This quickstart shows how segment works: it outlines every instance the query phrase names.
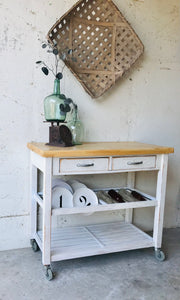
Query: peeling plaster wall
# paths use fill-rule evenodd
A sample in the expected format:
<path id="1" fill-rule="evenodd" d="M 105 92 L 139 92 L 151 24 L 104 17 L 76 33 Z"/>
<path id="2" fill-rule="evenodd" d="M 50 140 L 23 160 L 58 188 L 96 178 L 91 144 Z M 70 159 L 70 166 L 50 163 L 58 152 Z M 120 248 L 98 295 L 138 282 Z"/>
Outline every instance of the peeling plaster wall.
<path id="1" fill-rule="evenodd" d="M 128 74 L 100 99 L 93 101 L 69 71 L 65 68 L 61 90 L 78 104 L 80 116 L 85 125 L 85 141 L 111 141 L 136 140 L 142 142 L 171 146 L 175 146 L 175 154 L 169 156 L 169 163 L 164 227 L 173 227 L 180 226 L 180 134 L 180 120 L 179 116 L 180 108 L 179 96 L 180 92 L 179 80 L 180 76 L 180 49 L 179 45 L 180 33 L 179 0 L 158 1 L 154 0 L 126 0 L 128 1 L 114 0 L 114 1 L 140 37 L 145 47 L 144 55 Z M 0 64 L 1 68 L 0 89 L 1 98 L 0 122 L 0 250 L 17 248 L 29 246 L 29 155 L 26 145 L 30 140 L 47 142 L 48 138 L 48 130 L 47 125 L 43 123 L 43 98 L 52 91 L 53 77 L 45 77 L 35 66 L 35 61 L 42 58 L 46 59 L 45 53 L 40 46 L 48 31 L 58 18 L 68 10 L 75 2 L 74 0 L 47 1 L 0 0 Z M 135 212 L 135 222 L 146 229 L 151 229 L 153 212 L 141 209 Z M 148 182 L 148 191 L 153 191 L 155 182 L 151 173 L 147 175 L 139 174 L 137 180 L 137 185 L 143 189 Z"/>

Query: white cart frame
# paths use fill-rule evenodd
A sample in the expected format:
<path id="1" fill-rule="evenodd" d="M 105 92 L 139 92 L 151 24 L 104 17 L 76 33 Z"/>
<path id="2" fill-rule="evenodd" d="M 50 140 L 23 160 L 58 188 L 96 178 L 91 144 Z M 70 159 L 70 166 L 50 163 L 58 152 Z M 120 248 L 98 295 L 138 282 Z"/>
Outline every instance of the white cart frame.
<path id="1" fill-rule="evenodd" d="M 168 154 L 173 152 L 173 148 L 167 148 L 165 153 L 155 154 L 157 153 L 143 154 L 141 150 L 141 155 L 100 155 L 94 154 L 87 157 L 88 153 L 84 152 L 84 156 L 72 157 L 73 154 L 64 156 L 54 157 L 45 157 L 40 154 L 29 145 L 31 152 L 31 242 L 35 251 L 40 248 L 42 252 L 42 262 L 46 269 L 46 275 L 49 280 L 53 278 L 53 274 L 50 266 L 51 262 L 56 261 L 73 258 L 135 249 L 153 247 L 155 248 L 156 259 L 164 260 L 164 253 L 160 250 L 162 239 L 163 223 L 166 185 L 168 158 Z M 135 175 L 137 171 L 158 170 L 156 193 L 156 197 L 149 196 L 149 200 L 136 202 L 111 204 L 107 205 L 100 205 L 92 207 L 75 208 L 63 208 L 51 209 L 51 200 L 52 180 L 53 176 L 61 175 L 92 174 L 109 174 L 127 172 L 127 186 L 133 188 L 135 184 Z M 126 209 L 125 222 L 121 222 L 83 226 L 69 227 L 61 228 L 51 231 L 51 219 L 53 215 L 65 215 L 85 213 L 91 213 L 99 211 L 121 210 Z M 132 224 L 133 218 L 133 209 L 140 207 L 155 207 L 153 237 L 145 233 Z M 101 162 L 99 166 L 99 170 L 91 168 L 97 158 L 103 158 L 108 159 L 108 164 L 107 169 L 101 170 Z M 38 168 L 43 174 L 43 199 L 37 194 L 38 184 Z M 38 203 L 42 209 L 42 231 L 37 231 L 37 211 Z M 73 169 L 74 162 L 82 167 L 80 170 Z M 113 166 L 120 161 L 120 166 L 118 170 Z M 68 165 L 72 166 L 72 170 L 71 167 L 66 169 Z M 65 162 L 65 168 L 61 167 Z M 68 241 L 65 240 L 68 235 Z M 152 166 L 152 158 L 154 162 Z"/>

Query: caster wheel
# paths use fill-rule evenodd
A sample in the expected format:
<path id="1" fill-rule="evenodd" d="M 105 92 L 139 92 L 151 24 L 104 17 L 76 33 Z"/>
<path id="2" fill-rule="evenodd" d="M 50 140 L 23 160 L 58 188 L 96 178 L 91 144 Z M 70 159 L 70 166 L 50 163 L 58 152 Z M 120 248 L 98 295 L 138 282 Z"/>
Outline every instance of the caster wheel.
<path id="1" fill-rule="evenodd" d="M 155 257 L 158 261 L 162 261 L 161 262 L 165 260 L 165 255 L 163 251 L 159 249 L 155 250 Z"/>
<path id="2" fill-rule="evenodd" d="M 33 238 L 30 242 L 31 244 L 32 250 L 35 252 L 39 251 L 39 247 L 37 243 Z"/>
<path id="3" fill-rule="evenodd" d="M 45 275 L 47 280 L 50 281 L 54 278 L 54 273 L 52 271 L 50 266 L 48 266 L 47 268 L 46 266 Z"/>

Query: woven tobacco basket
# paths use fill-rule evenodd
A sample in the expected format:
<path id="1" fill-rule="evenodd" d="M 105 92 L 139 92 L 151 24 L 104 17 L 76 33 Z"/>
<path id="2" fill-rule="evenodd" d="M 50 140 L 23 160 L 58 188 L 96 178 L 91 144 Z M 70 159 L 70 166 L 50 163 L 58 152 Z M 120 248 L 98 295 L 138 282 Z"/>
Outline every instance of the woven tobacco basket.
<path id="1" fill-rule="evenodd" d="M 58 20 L 48 33 L 48 39 L 52 44 L 56 43 L 61 57 L 67 51 L 67 49 L 72 49 L 71 55 L 68 55 L 64 61 L 68 68 L 70 69 L 80 82 L 88 93 L 94 98 L 100 97 L 106 91 L 131 67 L 143 52 L 143 45 L 134 31 L 115 5 L 111 0 L 80 0 L 71 9 Z"/>

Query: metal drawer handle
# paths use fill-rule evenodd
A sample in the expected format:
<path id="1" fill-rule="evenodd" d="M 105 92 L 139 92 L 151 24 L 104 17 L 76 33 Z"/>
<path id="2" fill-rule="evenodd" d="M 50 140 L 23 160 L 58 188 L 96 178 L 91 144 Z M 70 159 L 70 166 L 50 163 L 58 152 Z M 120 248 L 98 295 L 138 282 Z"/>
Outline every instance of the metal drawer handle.
<path id="1" fill-rule="evenodd" d="M 88 163 L 90 164 L 86 163 L 88 164 L 82 164 L 78 163 L 77 166 L 78 167 L 90 167 L 94 166 L 94 163 Z"/>
<path id="2" fill-rule="evenodd" d="M 139 161 L 135 162 L 127 162 L 128 165 L 138 165 L 143 164 L 143 161 Z"/>

